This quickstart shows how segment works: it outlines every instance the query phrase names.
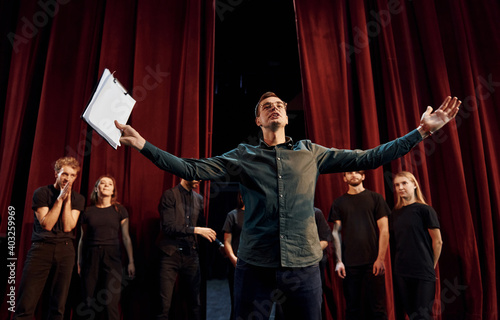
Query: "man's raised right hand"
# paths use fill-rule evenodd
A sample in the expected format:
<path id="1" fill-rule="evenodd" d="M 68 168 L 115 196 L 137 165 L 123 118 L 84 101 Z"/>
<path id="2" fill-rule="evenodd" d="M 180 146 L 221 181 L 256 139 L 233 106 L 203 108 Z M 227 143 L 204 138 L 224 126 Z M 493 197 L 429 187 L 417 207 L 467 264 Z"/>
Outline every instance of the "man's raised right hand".
<path id="1" fill-rule="evenodd" d="M 136 130 L 129 125 L 124 125 L 115 120 L 115 125 L 122 133 L 122 135 L 120 139 L 120 143 L 127 146 L 133 147 L 139 151 L 141 151 L 145 145 L 146 141 Z"/>

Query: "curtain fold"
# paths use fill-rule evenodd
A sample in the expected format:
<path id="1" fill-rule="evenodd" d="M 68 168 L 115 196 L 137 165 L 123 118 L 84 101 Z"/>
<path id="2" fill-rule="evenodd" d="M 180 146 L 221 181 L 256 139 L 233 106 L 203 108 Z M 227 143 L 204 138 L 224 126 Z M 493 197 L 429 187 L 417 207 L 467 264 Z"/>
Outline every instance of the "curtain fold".
<path id="1" fill-rule="evenodd" d="M 370 148 L 403 135 L 416 127 L 427 105 L 437 108 L 447 95 L 456 95 L 464 102 L 455 121 L 422 143 L 406 156 L 368 174 L 365 186 L 386 196 L 388 202 L 393 205 L 392 176 L 400 170 L 412 171 L 418 179 L 428 201 L 438 211 L 444 243 L 439 266 L 434 314 L 436 319 L 496 319 L 498 315 L 497 273 L 499 217 L 498 172 L 498 150 L 492 142 L 493 136 L 498 139 L 499 103 L 497 91 L 500 84 L 500 66 L 497 58 L 500 53 L 499 35 L 494 21 L 500 17 L 500 4 L 482 0 L 473 4 L 467 1 L 361 1 L 295 0 L 295 6 L 308 138 L 322 145 L 340 148 Z M 346 191 L 341 174 L 319 178 L 316 204 L 327 213 L 333 200 Z M 333 273 L 330 284 L 340 297 L 336 316 L 341 319 L 344 311 L 341 284 Z M 386 279 L 389 318 L 395 319 L 390 275 Z"/>
<path id="2" fill-rule="evenodd" d="M 211 156 L 213 58 L 213 48 L 215 21 L 215 0 L 165 1 L 131 0 L 79 1 L 52 1 L 50 6 L 46 2 L 20 1 L 18 7 L 10 6 L 12 13 L 18 16 L 16 29 L 8 30 L 11 54 L 7 93 L 2 128 L 0 185 L 2 185 L 1 208 L 14 207 L 16 212 L 17 258 L 17 283 L 19 282 L 26 253 L 29 248 L 33 221 L 31 198 L 35 188 L 55 182 L 52 165 L 57 158 L 67 155 L 75 156 L 83 166 L 74 188 L 87 198 L 97 178 L 103 174 L 112 174 L 117 180 L 118 201 L 126 206 L 130 215 L 130 229 L 138 275 L 137 279 L 124 285 L 122 304 L 128 318 L 152 317 L 156 310 L 151 306 L 156 302 L 155 285 L 155 237 L 159 231 L 159 218 L 157 208 L 162 192 L 178 183 L 178 179 L 158 169 L 136 151 L 121 146 L 115 151 L 102 138 L 92 131 L 80 117 L 105 67 L 110 69 L 137 101 L 129 122 L 150 142 L 179 156 L 196 158 Z M 2 213 L 0 232 L 5 233 L 7 229 L 7 210 Z M 5 318 L 10 316 L 3 300 L 0 317 Z"/>

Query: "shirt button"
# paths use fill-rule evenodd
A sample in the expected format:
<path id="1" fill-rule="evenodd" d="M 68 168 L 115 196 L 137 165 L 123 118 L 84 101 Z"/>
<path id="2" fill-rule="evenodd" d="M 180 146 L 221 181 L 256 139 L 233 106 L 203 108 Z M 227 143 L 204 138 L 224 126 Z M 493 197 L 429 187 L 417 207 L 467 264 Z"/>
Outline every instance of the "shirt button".
<path id="1" fill-rule="evenodd" d="M 280 235 L 280 238 L 283 239 L 284 239 L 284 235 Z"/>
<path id="2" fill-rule="evenodd" d="M 282 159 L 279 157 L 276 159 L 279 161 Z"/>
<path id="3" fill-rule="evenodd" d="M 280 194 L 280 197 L 283 198 L 283 194 Z"/>
<path id="4" fill-rule="evenodd" d="M 282 179 L 282 176 L 280 175 L 277 177 L 280 179 Z"/>

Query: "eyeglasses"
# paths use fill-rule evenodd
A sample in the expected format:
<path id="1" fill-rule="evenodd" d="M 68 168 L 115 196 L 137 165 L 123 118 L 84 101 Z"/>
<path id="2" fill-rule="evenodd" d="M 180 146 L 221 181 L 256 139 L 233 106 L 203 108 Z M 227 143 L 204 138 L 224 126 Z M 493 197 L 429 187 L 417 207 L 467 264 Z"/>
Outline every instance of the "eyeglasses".
<path id="1" fill-rule="evenodd" d="M 275 102 L 267 102 L 263 104 L 261 104 L 261 109 L 265 111 L 268 111 L 272 109 L 273 105 L 275 105 L 277 109 L 282 110 L 282 109 L 286 109 L 287 104 L 282 101 L 279 101 Z"/>

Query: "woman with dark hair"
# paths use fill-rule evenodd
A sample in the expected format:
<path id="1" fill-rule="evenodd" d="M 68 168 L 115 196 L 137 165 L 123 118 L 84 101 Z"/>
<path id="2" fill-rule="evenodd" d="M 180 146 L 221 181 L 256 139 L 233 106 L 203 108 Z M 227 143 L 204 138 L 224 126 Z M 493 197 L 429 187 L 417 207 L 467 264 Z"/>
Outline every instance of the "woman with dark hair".
<path id="1" fill-rule="evenodd" d="M 439 222 L 435 210 L 426 203 L 417 181 L 413 174 L 409 172 L 403 171 L 394 176 L 394 189 L 397 194 L 397 202 L 391 215 L 391 227 L 396 249 L 393 270 L 396 295 L 400 300 L 406 314 L 412 319 L 417 316 L 421 319 L 431 319 L 434 301 L 436 276 L 435 269 L 441 252 L 442 242 Z"/>
<path id="2" fill-rule="evenodd" d="M 135 277 L 135 269 L 132 245 L 129 233 L 129 221 L 127 209 L 116 201 L 116 181 L 112 176 L 104 175 L 97 180 L 90 197 L 92 206 L 87 207 L 81 218 L 81 236 L 78 249 L 78 268 L 82 281 L 83 298 L 87 308 L 94 308 L 92 315 L 104 309 L 108 319 L 120 319 L 119 309 L 118 305 L 120 300 L 122 273 L 122 266 L 119 235 L 120 231 L 129 262 L 127 272 L 130 277 Z"/>

